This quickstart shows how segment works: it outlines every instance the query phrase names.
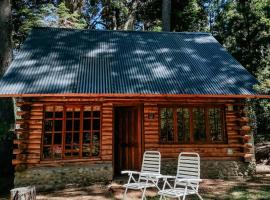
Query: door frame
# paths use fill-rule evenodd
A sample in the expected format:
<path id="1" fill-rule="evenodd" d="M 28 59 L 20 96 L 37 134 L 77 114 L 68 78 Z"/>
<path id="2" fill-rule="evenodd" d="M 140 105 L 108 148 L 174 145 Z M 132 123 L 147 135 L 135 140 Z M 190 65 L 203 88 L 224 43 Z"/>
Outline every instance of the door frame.
<path id="1" fill-rule="evenodd" d="M 113 132 L 112 152 L 112 158 L 113 172 L 113 176 L 115 176 L 115 163 L 116 165 L 115 158 L 115 118 L 115 110 L 118 108 L 125 107 L 129 107 L 137 109 L 137 116 L 138 114 L 137 125 L 138 143 L 139 158 L 138 162 L 140 163 L 139 166 L 141 166 L 142 159 L 144 150 L 144 138 L 143 129 L 144 131 L 143 123 L 144 125 L 143 116 L 144 112 L 143 111 L 143 104 L 125 103 L 121 104 L 114 104 L 113 107 L 113 122 L 112 120 L 113 126 Z"/>

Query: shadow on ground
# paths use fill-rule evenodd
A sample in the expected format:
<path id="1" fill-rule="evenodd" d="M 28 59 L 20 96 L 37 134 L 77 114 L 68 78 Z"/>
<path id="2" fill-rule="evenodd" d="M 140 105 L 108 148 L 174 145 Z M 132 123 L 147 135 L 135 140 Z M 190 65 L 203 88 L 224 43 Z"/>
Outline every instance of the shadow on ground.
<path id="1" fill-rule="evenodd" d="M 208 179 L 203 181 L 203 182 L 200 186 L 200 193 L 204 200 L 246 200 L 270 200 L 270 175 L 267 176 L 256 176 L 255 178 L 247 180 L 212 180 Z M 84 187 L 78 187 L 68 186 L 66 189 L 49 192 L 38 192 L 37 200 L 112 200 L 118 200 L 122 199 L 123 195 L 123 189 L 118 182 L 113 182 L 108 185 L 95 185 Z M 128 194 L 128 200 L 135 200 L 140 199 L 141 192 L 136 191 L 130 191 Z M 157 191 L 153 190 L 148 190 L 147 195 L 147 200 L 157 200 L 160 198 L 156 194 Z M 195 196 L 191 196 L 185 199 L 189 200 L 195 200 L 199 199 Z"/>

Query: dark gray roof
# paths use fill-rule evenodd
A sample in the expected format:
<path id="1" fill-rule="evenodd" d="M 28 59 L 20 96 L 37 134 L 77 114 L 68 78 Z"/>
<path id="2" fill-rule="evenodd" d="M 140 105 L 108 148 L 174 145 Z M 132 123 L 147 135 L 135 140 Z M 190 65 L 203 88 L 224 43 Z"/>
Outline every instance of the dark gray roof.
<path id="1" fill-rule="evenodd" d="M 254 95 L 253 85 L 258 81 L 222 47 L 212 35 L 205 33 L 184 33 L 148 32 L 101 31 L 47 28 L 33 29 L 21 50 L 0 82 L 0 94 L 50 94 L 73 93 L 99 93 L 105 94 L 109 93 L 126 94 L 214 94 L 237 95 Z"/>

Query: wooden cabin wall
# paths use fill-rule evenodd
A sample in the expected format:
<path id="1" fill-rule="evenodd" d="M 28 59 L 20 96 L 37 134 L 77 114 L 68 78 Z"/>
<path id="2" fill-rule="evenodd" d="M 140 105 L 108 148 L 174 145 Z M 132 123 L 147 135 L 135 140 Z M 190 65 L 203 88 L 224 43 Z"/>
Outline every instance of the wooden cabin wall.
<path id="1" fill-rule="evenodd" d="M 27 167 L 56 164 L 55 165 L 71 162 L 89 162 L 93 163 L 112 162 L 113 158 L 113 108 L 118 105 L 143 105 L 143 124 L 142 137 L 144 149 L 141 151 L 150 150 L 159 150 L 164 158 L 176 158 L 180 151 L 197 151 L 202 157 L 202 159 L 213 159 L 230 160 L 247 158 L 251 158 L 251 147 L 248 143 L 250 137 L 248 134 L 249 128 L 247 125 L 248 121 L 241 107 L 243 100 L 213 98 L 209 99 L 197 98 L 190 99 L 178 98 L 137 98 L 130 97 L 130 98 L 101 98 L 69 97 L 63 98 L 57 97 L 42 97 L 38 98 L 21 98 L 17 99 L 17 105 L 20 109 L 17 113 L 20 119 L 17 120 L 16 130 L 17 138 L 14 142 L 16 147 L 13 152 L 14 156 L 13 164 L 16 165 L 16 170 L 22 170 Z M 101 150 L 101 154 L 98 160 L 74 160 L 46 162 L 41 160 L 41 146 L 42 138 L 44 105 L 50 104 L 50 105 L 62 103 L 73 104 L 99 103 L 102 109 Z M 159 128 L 158 105 L 185 104 L 195 104 L 219 104 L 226 105 L 226 130 L 228 137 L 228 144 L 223 144 L 161 144 L 159 141 Z M 154 119 L 148 117 L 150 113 L 154 114 Z"/>

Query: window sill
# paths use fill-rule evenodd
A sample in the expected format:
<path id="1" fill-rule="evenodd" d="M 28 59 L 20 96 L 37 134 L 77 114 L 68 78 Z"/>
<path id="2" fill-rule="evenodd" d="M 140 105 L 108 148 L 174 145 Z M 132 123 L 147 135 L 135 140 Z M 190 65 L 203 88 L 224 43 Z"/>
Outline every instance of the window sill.
<path id="1" fill-rule="evenodd" d="M 160 145 L 164 144 L 168 144 L 181 145 L 213 145 L 211 144 L 216 145 L 225 145 L 229 143 L 227 142 L 219 142 L 205 143 L 199 142 L 189 143 L 185 143 L 171 142 L 159 142 Z"/>
<path id="2" fill-rule="evenodd" d="M 192 146 L 205 147 L 213 147 L 215 146 L 220 147 L 231 146 L 227 143 L 173 143 L 175 142 L 169 143 L 161 143 L 160 141 L 159 145 L 173 145 L 177 146 L 176 145 L 180 147 L 188 147 Z"/>
<path id="3" fill-rule="evenodd" d="M 73 163 L 88 162 L 96 162 L 101 161 L 101 158 L 99 157 L 95 157 L 97 158 L 91 158 L 79 159 L 73 158 L 75 159 L 70 159 L 54 160 L 42 160 L 41 159 L 40 164 L 48 164 L 57 163 L 59 164 L 64 163 L 62 164 L 69 163 Z"/>

